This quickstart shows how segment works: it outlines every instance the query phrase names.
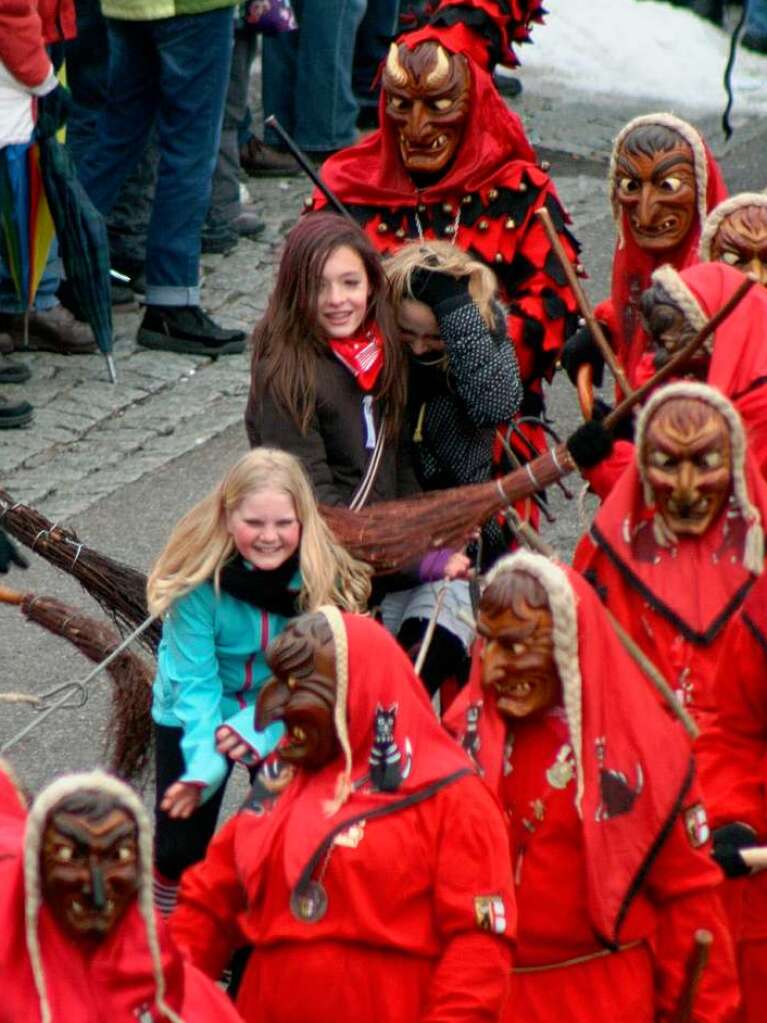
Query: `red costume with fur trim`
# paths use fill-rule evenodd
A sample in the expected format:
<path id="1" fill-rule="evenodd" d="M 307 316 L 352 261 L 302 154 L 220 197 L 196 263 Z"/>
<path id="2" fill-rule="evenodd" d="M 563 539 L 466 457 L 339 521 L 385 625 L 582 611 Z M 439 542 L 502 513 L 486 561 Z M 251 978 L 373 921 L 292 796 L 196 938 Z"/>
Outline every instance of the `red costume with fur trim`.
<path id="1" fill-rule="evenodd" d="M 755 285 L 714 333 L 713 346 L 706 382 L 729 398 L 739 413 L 746 429 L 749 447 L 753 451 L 762 473 L 767 475 L 767 321 L 767 289 Z M 677 274 L 678 284 L 700 308 L 701 315 L 708 319 L 726 303 L 744 280 L 741 272 L 721 262 L 697 264 Z M 595 493 L 604 500 L 634 457 L 633 444 L 627 441 L 617 441 L 609 458 L 582 473 Z M 649 352 L 643 356 L 634 381 L 638 386 L 654 374 L 653 354 Z"/>
<path id="2" fill-rule="evenodd" d="M 762 576 L 751 591 L 739 617 L 732 622 L 727 631 L 713 684 L 717 706 L 712 726 L 698 741 L 697 752 L 702 782 L 713 828 L 740 821 L 755 829 L 758 845 L 767 844 L 767 653 L 767 577 Z M 762 1023 L 767 995 L 767 871 L 747 877 L 727 880 L 722 889 L 735 940 L 743 1002 L 737 1023 Z"/>
<path id="3" fill-rule="evenodd" d="M 597 513 L 589 532 L 580 540 L 572 563 L 592 584 L 605 605 L 663 675 L 705 732 L 715 706 L 713 678 L 720 655 L 726 626 L 739 611 L 756 578 L 742 563 L 748 524 L 731 501 L 702 537 L 680 537 L 674 546 L 661 546 L 653 535 L 652 519 L 654 510 L 645 503 L 639 471 L 635 460 L 625 471 Z M 763 522 L 767 521 L 767 486 L 752 455 L 747 450 L 745 471 L 746 489 Z"/>
<path id="4" fill-rule="evenodd" d="M 340 809 L 328 817 L 326 806 L 336 790 L 342 756 L 314 773 L 299 769 L 279 797 L 252 799 L 213 839 L 205 861 L 184 874 L 179 906 L 171 918 L 171 931 L 196 964 L 215 977 L 233 949 L 246 942 L 254 947 L 236 1004 L 247 1023 L 303 1023 L 309 1014 L 314 1023 L 354 1020 L 382 1023 L 437 1023 L 498 1020 L 509 989 L 510 943 L 517 923 L 503 816 L 458 746 L 443 732 L 406 656 L 381 626 L 367 618 L 343 615 L 349 650 L 348 726 L 352 760 L 352 793 Z M 397 790 L 381 791 L 371 782 L 376 723 L 382 714 L 390 718 L 386 732 L 400 754 Z M 327 895 L 326 913 L 314 921 L 303 919 L 291 908 L 297 893 L 307 891 L 310 882 L 320 882 Z"/>
<path id="5" fill-rule="evenodd" d="M 613 199 L 613 210 L 618 233 L 613 260 L 611 297 L 596 306 L 595 315 L 608 329 L 612 344 L 632 386 L 637 386 L 637 367 L 650 342 L 642 326 L 639 308 L 641 293 L 650 286 L 652 272 L 661 265 L 669 264 L 680 271 L 699 262 L 698 250 L 703 224 L 700 211 L 709 212 L 729 195 L 718 165 L 706 143 L 693 127 L 669 114 L 643 116 L 632 121 L 619 133 L 613 148 L 610 171 L 611 195 L 615 193 L 616 158 L 621 143 L 634 126 L 650 124 L 666 125 L 681 135 L 694 151 L 696 176 L 696 210 L 691 227 L 684 239 L 674 250 L 654 253 L 639 246 L 634 237 L 624 207 Z"/>
<path id="6" fill-rule="evenodd" d="M 487 68 L 489 41 L 481 35 L 481 26 L 491 23 L 503 45 L 498 55 L 506 63 L 515 63 L 510 41 L 527 37 L 522 6 L 533 8 L 527 20 L 540 20 L 540 3 L 510 5 L 500 15 L 493 0 L 472 0 L 460 3 L 442 2 L 430 26 L 404 35 L 398 40 L 412 49 L 427 41 L 439 42 L 448 52 L 465 54 L 470 72 L 470 111 L 455 159 L 439 180 L 419 190 L 402 162 L 396 131 L 385 114 L 386 98 L 382 94 L 379 111 L 380 129 L 359 144 L 343 150 L 322 164 L 322 179 L 365 230 L 380 252 L 387 255 L 417 238 L 452 240 L 459 248 L 487 264 L 497 275 L 501 300 L 508 309 L 508 334 L 515 346 L 525 393 L 520 416 L 539 416 L 543 411 L 542 380 L 551 378 L 563 342 L 575 327 L 576 302 L 535 211 L 547 207 L 568 256 L 574 263 L 579 246 L 565 226 L 568 222 L 550 177 L 538 163 L 519 117 L 509 110 L 495 88 Z M 501 442 L 497 439 L 493 457 L 499 473 L 510 471 Z M 526 424 L 521 428 L 539 450 L 546 443 L 543 433 Z M 523 441 L 511 441 L 524 462 L 532 455 Z M 315 191 L 312 202 L 315 210 L 327 205 L 322 193 Z"/>
<path id="7" fill-rule="evenodd" d="M 155 980 L 144 920 L 135 903 L 104 941 L 92 947 L 77 943 L 63 933 L 44 903 L 38 917 L 38 930 L 47 997 L 53 1023 L 136 1023 L 140 1021 L 159 1023 L 165 1018 L 154 1013 Z M 0 967 L 0 973 L 6 981 L 0 1001 L 0 1023 L 41 1023 L 40 999 L 34 981 L 25 933 L 26 902 L 23 848 L 27 811 L 9 777 L 0 769 Z M 184 961 L 171 944 L 159 918 L 157 923 L 166 989 L 165 1002 L 187 1023 L 243 1023 L 226 995 L 192 965 Z"/>
<path id="8" fill-rule="evenodd" d="M 560 565 L 576 598 L 580 692 L 565 686 L 564 706 L 511 724 L 500 716 L 494 699 L 485 695 L 481 685 L 481 643 L 478 639 L 471 680 L 448 713 L 447 725 L 474 755 L 490 788 L 501 798 L 509 816 L 519 918 L 512 991 L 505 1020 L 529 1023 L 592 1023 L 596 1020 L 648 1023 L 674 1020 L 695 929 L 707 926 L 715 936 L 711 959 L 698 990 L 694 1018 L 698 1023 L 728 1021 L 737 999 L 729 939 L 717 891 L 722 876 L 708 855 L 708 831 L 693 774 L 689 743 L 677 724 L 663 714 L 647 684 L 614 635 L 592 590 L 571 570 Z"/>

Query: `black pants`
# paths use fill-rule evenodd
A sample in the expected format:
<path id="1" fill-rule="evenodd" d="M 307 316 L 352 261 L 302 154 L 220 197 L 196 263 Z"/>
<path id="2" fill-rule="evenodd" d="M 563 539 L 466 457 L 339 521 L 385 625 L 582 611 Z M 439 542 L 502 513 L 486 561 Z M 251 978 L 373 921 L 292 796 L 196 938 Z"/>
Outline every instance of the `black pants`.
<path id="1" fill-rule="evenodd" d="M 158 871 L 168 880 L 178 880 L 185 869 L 204 858 L 209 843 L 215 831 L 227 781 L 232 768 L 230 762 L 226 778 L 215 793 L 186 819 L 172 818 L 158 807 L 167 788 L 181 777 L 185 770 L 185 766 L 181 748 L 183 729 L 155 724 L 156 762 L 155 843 L 155 864 Z"/>

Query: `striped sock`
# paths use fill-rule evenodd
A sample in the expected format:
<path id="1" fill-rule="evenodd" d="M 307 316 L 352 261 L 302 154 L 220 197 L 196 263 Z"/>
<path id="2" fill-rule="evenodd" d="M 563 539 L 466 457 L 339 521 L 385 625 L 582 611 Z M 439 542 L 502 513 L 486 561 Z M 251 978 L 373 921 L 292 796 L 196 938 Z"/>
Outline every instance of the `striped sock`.
<path id="1" fill-rule="evenodd" d="M 163 917 L 169 916 L 175 908 L 177 903 L 179 885 L 179 881 L 164 877 L 155 867 L 153 875 L 153 896 L 155 907 Z"/>

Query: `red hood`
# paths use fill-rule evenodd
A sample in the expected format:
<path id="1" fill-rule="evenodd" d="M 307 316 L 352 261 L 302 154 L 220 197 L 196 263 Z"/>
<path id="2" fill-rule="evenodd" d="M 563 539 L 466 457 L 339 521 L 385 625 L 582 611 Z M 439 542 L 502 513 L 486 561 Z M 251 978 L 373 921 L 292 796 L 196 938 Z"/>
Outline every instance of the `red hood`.
<path id="1" fill-rule="evenodd" d="M 583 791 L 580 806 L 586 852 L 591 920 L 597 932 L 609 943 L 619 943 L 621 925 L 643 879 L 681 805 L 692 779 L 692 760 L 689 742 L 681 727 L 662 710 L 651 687 L 616 636 L 599 601 L 587 582 L 568 566 L 558 565 L 565 576 L 577 615 L 577 660 L 579 670 L 564 687 L 571 695 L 565 699 L 570 736 L 582 780 Z M 475 757 L 491 790 L 501 797 L 502 759 L 507 727 L 492 698 L 486 699 L 481 686 L 481 641 L 475 643 L 470 681 L 447 714 L 446 727 L 468 747 L 475 749 Z M 605 750 L 601 761 L 597 749 Z"/>
<path id="2" fill-rule="evenodd" d="M 621 209 L 619 230 L 623 240 L 619 237 L 614 251 L 611 292 L 612 315 L 611 325 L 616 334 L 613 345 L 622 357 L 630 384 L 634 382 L 634 371 L 649 342 L 639 320 L 638 301 L 642 292 L 650 286 L 652 272 L 663 264 L 670 264 L 679 271 L 698 262 L 698 249 L 702 228 L 699 214 L 696 212 L 690 231 L 676 250 L 656 256 L 641 248 L 634 239 L 625 214 Z M 710 211 L 729 195 L 719 167 L 706 143 L 700 138 L 704 150 L 707 173 L 705 200 L 706 212 Z"/>
<path id="3" fill-rule="evenodd" d="M 464 137 L 451 166 L 437 183 L 419 191 L 402 163 L 395 129 L 385 114 L 385 98 L 382 93 L 379 103 L 379 123 L 383 126 L 362 142 L 341 151 L 326 161 L 322 168 L 322 179 L 342 202 L 361 205 L 399 207 L 438 202 L 469 192 L 485 191 L 491 187 L 518 187 L 523 169 L 530 167 L 541 179 L 539 185 L 548 180 L 542 172 L 534 170 L 536 159 L 519 117 L 508 109 L 498 93 L 489 74 L 468 57 L 471 79 L 471 114 L 467 119 Z M 401 40 L 412 47 L 422 33 L 412 33 Z"/>
<path id="4" fill-rule="evenodd" d="M 347 723 L 352 762 L 352 792 L 340 809 L 328 817 L 327 805 L 335 796 L 338 779 L 345 766 L 342 755 L 317 772 L 300 771 L 269 810 L 249 819 L 249 827 L 240 829 L 238 835 L 247 846 L 247 854 L 242 856 L 239 869 L 248 875 L 256 874 L 270 851 L 274 835 L 284 827 L 286 876 L 291 889 L 310 874 L 327 840 L 352 822 L 372 815 L 388 814 L 431 795 L 439 788 L 473 769 L 467 757 L 441 727 L 424 688 L 405 653 L 386 630 L 370 618 L 343 613 L 342 618 L 348 645 L 348 678 Z M 397 759 L 393 771 L 402 775 L 395 789 L 383 792 L 371 781 L 371 756 L 385 748 Z M 395 715 L 390 746 L 375 742 L 376 718 L 380 711 Z"/>

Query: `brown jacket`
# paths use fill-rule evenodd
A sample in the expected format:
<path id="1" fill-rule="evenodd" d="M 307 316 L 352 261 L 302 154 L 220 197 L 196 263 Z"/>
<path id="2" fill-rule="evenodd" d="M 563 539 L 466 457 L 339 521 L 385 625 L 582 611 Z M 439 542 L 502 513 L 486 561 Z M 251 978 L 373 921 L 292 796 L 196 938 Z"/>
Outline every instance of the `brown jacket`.
<path id="1" fill-rule="evenodd" d="M 363 395 L 352 374 L 329 352 L 318 359 L 316 374 L 316 407 L 306 433 L 302 433 L 288 412 L 277 401 L 269 388 L 252 381 L 245 417 L 245 425 L 251 446 L 266 445 L 289 451 L 301 461 L 311 480 L 318 500 L 329 505 L 349 505 L 363 477 L 372 452 L 365 445 L 367 434 L 363 410 Z M 396 442 L 387 437 L 381 461 L 368 503 L 394 499 L 417 492 L 419 488 L 409 459 L 406 442 Z M 376 435 L 382 427 L 380 405 L 374 398 L 372 412 Z"/>

